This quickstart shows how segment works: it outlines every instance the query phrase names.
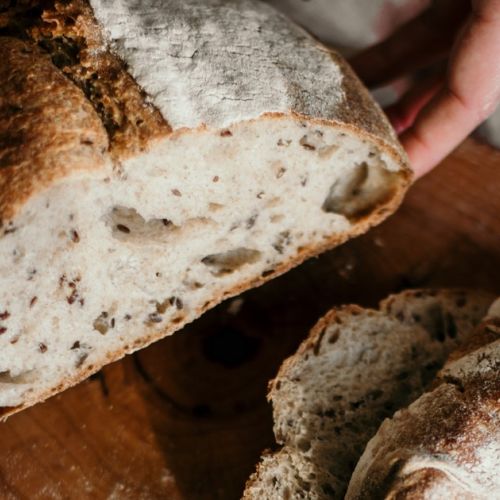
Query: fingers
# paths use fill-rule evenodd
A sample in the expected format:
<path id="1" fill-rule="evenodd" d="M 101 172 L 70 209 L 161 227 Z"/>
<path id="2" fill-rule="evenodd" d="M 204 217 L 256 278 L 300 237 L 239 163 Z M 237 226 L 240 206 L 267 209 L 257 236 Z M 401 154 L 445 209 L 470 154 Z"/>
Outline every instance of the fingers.
<path id="1" fill-rule="evenodd" d="M 489 4 L 488 8 L 473 15 L 463 31 L 452 53 L 449 73 L 445 87 L 427 104 L 417 118 L 413 126 L 402 135 L 401 139 L 418 177 L 422 176 L 441 160 L 489 115 L 493 112 L 500 100 L 500 16 L 496 15 L 500 8 L 500 0 L 489 0 L 489 2 L 475 2 L 475 8 Z M 489 16 L 487 12 L 492 12 L 494 16 Z M 496 8 L 491 9 L 494 3 Z"/>
<path id="2" fill-rule="evenodd" d="M 500 21 L 500 2 L 496 1 L 488 0 L 472 0 L 472 9 L 474 14 L 476 18 L 480 18 L 484 21 L 492 22 L 493 21 Z"/>
<path id="3" fill-rule="evenodd" d="M 413 125 L 416 118 L 420 112 L 441 89 L 445 82 L 445 75 L 440 72 L 417 84 L 413 87 L 395 104 L 386 109 L 385 111 L 394 128 L 398 134 L 402 134 L 406 130 Z"/>
<path id="4" fill-rule="evenodd" d="M 410 72 L 414 71 L 434 62 L 445 58 L 449 52 L 456 34 L 470 9 L 470 2 L 466 0 L 445 0 L 437 3 L 435 7 L 430 8 L 413 20 L 399 28 L 394 34 L 385 41 L 368 49 L 350 60 L 351 64 L 362 80 L 369 86 L 378 86 L 391 81 Z"/>

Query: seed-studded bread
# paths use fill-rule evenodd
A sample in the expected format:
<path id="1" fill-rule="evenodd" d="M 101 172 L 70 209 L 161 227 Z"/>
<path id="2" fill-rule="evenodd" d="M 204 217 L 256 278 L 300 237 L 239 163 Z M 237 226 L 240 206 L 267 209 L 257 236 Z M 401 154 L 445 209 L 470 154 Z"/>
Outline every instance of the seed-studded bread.
<path id="1" fill-rule="evenodd" d="M 284 362 L 276 378 L 271 384 L 269 397 L 273 405 L 274 429 L 277 442 L 284 446 L 278 453 L 266 455 L 249 481 L 244 495 L 246 499 L 268 499 L 289 498 L 298 499 L 343 498 L 353 470 L 367 443 L 384 419 L 420 396 L 444 362 L 450 351 L 467 338 L 486 312 L 494 297 L 489 294 L 462 290 L 414 290 L 390 297 L 382 302 L 379 310 L 363 309 L 356 306 L 348 306 L 330 311 L 313 329 L 296 354 Z"/>
<path id="2" fill-rule="evenodd" d="M 225 298 L 262 283 L 309 257 L 336 245 L 378 223 L 397 207 L 412 177 L 404 155 L 386 119 L 345 63 L 276 11 L 257 1 L 193 0 L 49 1 L 23 0 L 0 11 L 0 407 L 5 415 L 33 404 L 82 379 L 106 364 L 176 330 Z"/>
<path id="3" fill-rule="evenodd" d="M 470 340 L 452 355 L 439 374 L 432 390 L 423 395 L 407 408 L 396 412 L 392 419 L 386 420 L 368 444 L 353 474 L 347 495 L 348 499 L 398 498 L 447 499 L 496 499 L 500 496 L 500 316 L 493 309 L 489 316 L 478 328 Z"/>

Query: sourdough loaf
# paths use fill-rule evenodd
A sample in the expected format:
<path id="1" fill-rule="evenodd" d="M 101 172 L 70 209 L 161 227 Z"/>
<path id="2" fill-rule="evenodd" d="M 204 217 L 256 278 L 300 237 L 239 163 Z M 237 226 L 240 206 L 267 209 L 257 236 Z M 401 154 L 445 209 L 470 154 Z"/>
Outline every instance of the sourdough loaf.
<path id="1" fill-rule="evenodd" d="M 453 349 L 468 338 L 494 299 L 488 294 L 461 290 L 414 290 L 390 297 L 381 304 L 379 310 L 364 309 L 354 305 L 332 310 L 320 320 L 296 354 L 286 360 L 270 387 L 269 397 L 273 406 L 274 430 L 277 442 L 284 447 L 276 453 L 267 453 L 248 482 L 244 499 L 304 499 L 343 498 L 353 470 L 366 445 L 384 419 L 420 396 Z"/>
<path id="2" fill-rule="evenodd" d="M 180 328 L 225 298 L 267 281 L 310 256 L 337 245 L 382 220 L 397 207 L 412 177 L 405 156 L 384 116 L 346 64 L 269 6 L 248 0 L 147 0 L 36 1 L 24 0 L 0 10 L 0 407 L 5 415 L 33 404 L 88 376 L 103 366 Z"/>
<path id="3" fill-rule="evenodd" d="M 471 339 L 452 355 L 439 374 L 432 390 L 423 395 L 407 408 L 396 412 L 392 419 L 386 420 L 368 444 L 353 474 L 347 495 L 347 499 L 402 498 L 435 499 L 495 499 L 500 497 L 500 364 L 500 311 L 492 309 L 487 319 L 479 326 Z"/>

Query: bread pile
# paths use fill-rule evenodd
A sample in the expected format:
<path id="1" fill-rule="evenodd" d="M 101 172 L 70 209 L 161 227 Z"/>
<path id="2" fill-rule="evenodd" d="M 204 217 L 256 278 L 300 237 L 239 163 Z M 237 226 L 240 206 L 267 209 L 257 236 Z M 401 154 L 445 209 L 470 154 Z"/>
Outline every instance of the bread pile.
<path id="1" fill-rule="evenodd" d="M 494 299 L 488 294 L 459 290 L 420 290 L 406 292 L 387 298 L 376 311 L 353 306 L 333 310 L 320 320 L 296 354 L 286 360 L 270 387 L 269 398 L 273 404 L 274 432 L 281 449 L 265 455 L 247 484 L 244 499 L 404 498 L 494 498 L 500 490 L 498 475 L 500 468 L 500 303 L 490 309 L 489 317 L 482 321 Z"/>
<path id="2" fill-rule="evenodd" d="M 123 0 L 13 1 L 0 14 L 0 414 L 9 415 L 81 380 L 104 365 L 177 330 L 225 298 L 271 279 L 306 259 L 367 230 L 397 208 L 410 182 L 411 171 L 389 123 L 347 65 L 338 57 L 269 6 L 250 0 Z"/>

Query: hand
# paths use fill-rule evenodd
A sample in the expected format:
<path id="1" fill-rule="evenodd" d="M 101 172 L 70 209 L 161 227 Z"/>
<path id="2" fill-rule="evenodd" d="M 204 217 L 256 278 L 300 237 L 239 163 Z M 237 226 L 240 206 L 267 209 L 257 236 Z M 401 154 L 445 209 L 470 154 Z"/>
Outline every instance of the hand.
<path id="1" fill-rule="evenodd" d="M 352 59 L 351 64 L 368 86 L 375 86 L 390 82 L 396 78 L 441 60 L 447 60 L 447 70 L 415 85 L 398 103 L 386 110 L 408 154 L 417 178 L 428 172 L 460 143 L 471 132 L 495 110 L 500 101 L 500 0 L 436 0 L 428 10 L 399 29 L 387 40 L 365 51 Z"/>

